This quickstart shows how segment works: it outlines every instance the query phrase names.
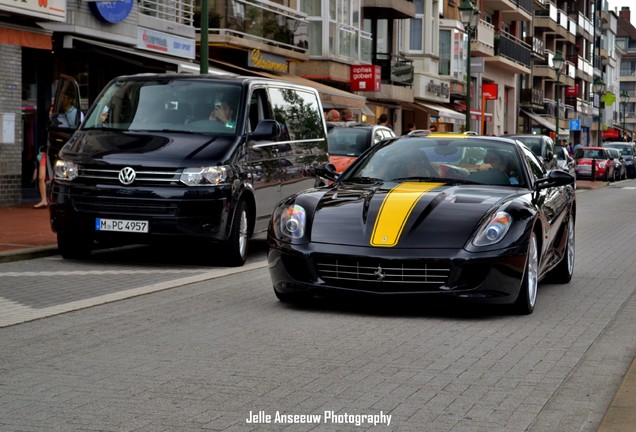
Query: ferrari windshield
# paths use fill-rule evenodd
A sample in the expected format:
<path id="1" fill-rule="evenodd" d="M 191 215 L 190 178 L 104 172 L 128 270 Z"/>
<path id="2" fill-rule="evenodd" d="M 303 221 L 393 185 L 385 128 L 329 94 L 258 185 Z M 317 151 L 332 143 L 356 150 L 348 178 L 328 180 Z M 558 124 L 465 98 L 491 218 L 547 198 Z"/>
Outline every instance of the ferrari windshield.
<path id="1" fill-rule="evenodd" d="M 358 179 L 376 179 L 380 181 L 440 181 L 495 185 L 522 185 L 526 183 L 519 148 L 511 142 L 473 137 L 469 138 L 404 138 L 385 144 L 381 144 L 362 156 L 358 163 L 342 176 L 342 181 L 358 181 Z"/>
<path id="2" fill-rule="evenodd" d="M 127 131 L 159 132 L 164 131 L 199 133 L 235 134 L 241 90 L 239 85 L 223 81 L 165 78 L 150 80 L 123 79 L 113 82 L 101 95 L 94 105 L 84 125 L 83 129 L 113 129 Z"/>

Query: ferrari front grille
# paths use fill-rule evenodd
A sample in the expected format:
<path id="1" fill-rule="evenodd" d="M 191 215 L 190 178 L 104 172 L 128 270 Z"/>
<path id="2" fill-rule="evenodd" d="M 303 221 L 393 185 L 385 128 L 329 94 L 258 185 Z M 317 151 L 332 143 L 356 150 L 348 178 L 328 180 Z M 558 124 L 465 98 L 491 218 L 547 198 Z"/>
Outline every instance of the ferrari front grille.
<path id="1" fill-rule="evenodd" d="M 450 266 L 442 261 L 394 261 L 366 259 L 332 258 L 324 257 L 317 260 L 316 264 L 319 275 L 324 282 L 333 286 L 357 290 L 363 290 L 381 292 L 389 292 L 396 291 L 400 292 L 433 291 L 444 285 L 450 275 Z"/>

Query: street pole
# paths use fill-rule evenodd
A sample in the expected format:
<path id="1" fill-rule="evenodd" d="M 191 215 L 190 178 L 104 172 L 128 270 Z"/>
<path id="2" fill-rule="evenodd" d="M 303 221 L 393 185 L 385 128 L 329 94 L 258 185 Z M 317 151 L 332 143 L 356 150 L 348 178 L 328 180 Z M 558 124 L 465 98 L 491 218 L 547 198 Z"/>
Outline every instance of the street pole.
<path id="1" fill-rule="evenodd" d="M 471 130 L 469 128 L 471 117 L 471 34 L 472 28 L 471 30 L 469 25 L 467 28 L 467 39 L 468 43 L 467 50 L 467 62 L 466 69 L 467 73 L 466 82 L 466 98 L 465 127 L 465 131 Z"/>
<path id="2" fill-rule="evenodd" d="M 622 90 L 620 94 L 621 101 L 622 107 L 622 114 L 623 118 L 622 121 L 622 125 L 623 135 L 624 141 L 627 141 L 626 120 L 626 106 L 628 102 L 629 98 L 629 94 L 626 90 Z"/>
<path id="3" fill-rule="evenodd" d="M 200 47 L 200 74 L 204 75 L 208 75 L 209 53 L 209 23 L 208 0 L 201 0 L 201 14 Z"/>
<path id="4" fill-rule="evenodd" d="M 556 141 L 557 145 L 560 143 L 559 134 L 560 97 L 560 76 L 562 68 L 564 64 L 564 58 L 561 52 L 558 50 L 552 59 L 552 66 L 556 73 L 557 82 L 556 85 Z"/>
<path id="5" fill-rule="evenodd" d="M 601 105 L 601 98 L 605 91 L 605 83 L 601 77 L 595 77 L 593 84 L 593 88 L 594 92 L 599 96 L 598 105 L 599 112 L 598 119 L 597 142 L 597 144 L 600 148 L 601 144 L 601 119 L 603 111 Z"/>
<path id="6" fill-rule="evenodd" d="M 461 4 L 458 7 L 461 22 L 464 26 L 467 36 L 468 47 L 467 45 L 466 84 L 466 92 L 465 131 L 469 131 L 471 117 L 471 40 L 473 31 L 475 30 L 478 24 L 479 16 L 479 11 L 470 0 L 462 0 Z"/>

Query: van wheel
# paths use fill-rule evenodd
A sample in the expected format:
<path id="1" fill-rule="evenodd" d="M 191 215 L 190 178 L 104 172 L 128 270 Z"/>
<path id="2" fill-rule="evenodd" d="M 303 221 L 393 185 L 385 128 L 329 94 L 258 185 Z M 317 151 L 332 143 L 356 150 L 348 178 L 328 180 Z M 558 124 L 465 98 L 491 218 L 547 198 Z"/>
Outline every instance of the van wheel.
<path id="1" fill-rule="evenodd" d="M 242 266 L 245 262 L 247 257 L 249 236 L 250 218 L 247 205 L 242 199 L 238 204 L 232 223 L 232 226 L 230 236 L 225 245 L 226 254 L 226 261 L 229 266 Z"/>
<path id="2" fill-rule="evenodd" d="M 61 256 L 65 259 L 85 259 L 89 257 L 91 253 L 93 245 L 93 239 L 89 236 L 71 232 L 59 232 L 57 235 L 58 250 Z"/>

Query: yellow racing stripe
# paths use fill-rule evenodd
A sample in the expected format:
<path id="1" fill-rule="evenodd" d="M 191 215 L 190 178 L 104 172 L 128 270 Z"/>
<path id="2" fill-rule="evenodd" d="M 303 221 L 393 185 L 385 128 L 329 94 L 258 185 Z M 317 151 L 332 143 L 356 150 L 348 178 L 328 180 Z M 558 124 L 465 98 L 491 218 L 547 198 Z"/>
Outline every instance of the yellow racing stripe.
<path id="1" fill-rule="evenodd" d="M 397 244 L 403 229 L 413 209 L 422 196 L 432 189 L 445 185 L 441 183 L 405 182 L 400 184 L 394 188 L 387 194 L 382 203 L 372 232 L 370 245 L 380 247 L 392 247 Z"/>

